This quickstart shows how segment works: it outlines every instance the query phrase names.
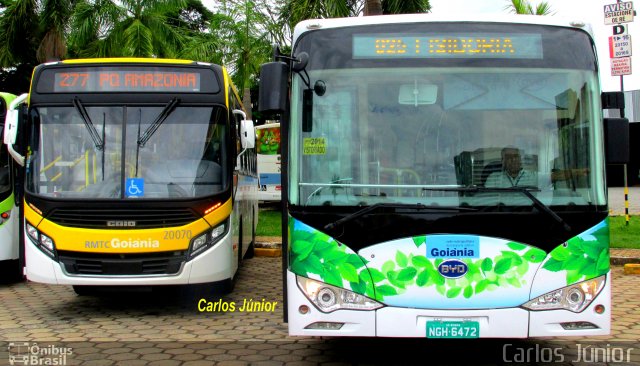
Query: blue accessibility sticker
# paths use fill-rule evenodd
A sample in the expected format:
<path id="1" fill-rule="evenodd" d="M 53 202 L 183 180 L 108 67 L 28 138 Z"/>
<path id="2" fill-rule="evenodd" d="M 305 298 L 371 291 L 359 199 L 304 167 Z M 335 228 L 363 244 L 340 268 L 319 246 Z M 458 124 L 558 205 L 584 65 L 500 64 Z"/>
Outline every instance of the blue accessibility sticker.
<path id="1" fill-rule="evenodd" d="M 126 188 L 125 193 L 126 198 L 139 198 L 144 196 L 144 178 L 127 178 L 125 188 Z"/>

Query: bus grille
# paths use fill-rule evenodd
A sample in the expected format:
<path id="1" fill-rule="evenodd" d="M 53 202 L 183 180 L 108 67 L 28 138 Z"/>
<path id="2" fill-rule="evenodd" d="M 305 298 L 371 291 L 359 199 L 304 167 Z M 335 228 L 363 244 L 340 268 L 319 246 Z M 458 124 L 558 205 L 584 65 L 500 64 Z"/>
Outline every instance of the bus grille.
<path id="1" fill-rule="evenodd" d="M 170 275 L 178 273 L 182 264 L 186 258 L 186 251 L 167 252 L 143 254 L 89 254 L 74 252 L 58 251 L 58 257 L 60 262 L 64 267 L 67 273 L 74 275 Z"/>
<path id="2" fill-rule="evenodd" d="M 95 229 L 145 229 L 171 227 L 175 227 L 185 225 L 195 221 L 199 218 L 190 208 L 140 208 L 110 209 L 106 208 L 92 209 L 84 207 L 77 208 L 60 208 L 54 209 L 47 219 L 62 226 Z"/>

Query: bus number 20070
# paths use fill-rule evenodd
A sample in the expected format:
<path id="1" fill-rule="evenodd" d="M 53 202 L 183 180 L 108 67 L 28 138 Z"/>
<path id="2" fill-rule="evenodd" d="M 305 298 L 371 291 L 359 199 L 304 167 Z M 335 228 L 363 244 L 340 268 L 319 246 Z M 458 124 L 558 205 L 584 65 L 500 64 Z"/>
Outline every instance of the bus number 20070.
<path id="1" fill-rule="evenodd" d="M 191 230 L 168 230 L 164 232 L 164 240 L 171 240 L 186 239 L 190 239 L 192 238 L 192 234 Z"/>

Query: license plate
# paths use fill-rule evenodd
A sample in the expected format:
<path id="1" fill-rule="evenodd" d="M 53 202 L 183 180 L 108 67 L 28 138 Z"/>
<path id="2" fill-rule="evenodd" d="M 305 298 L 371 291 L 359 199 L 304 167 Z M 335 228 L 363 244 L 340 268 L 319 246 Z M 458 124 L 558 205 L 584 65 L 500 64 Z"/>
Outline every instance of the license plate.
<path id="1" fill-rule="evenodd" d="M 433 338 L 458 339 L 461 338 L 479 338 L 479 323 L 476 321 L 427 321 L 426 326 L 426 338 Z"/>

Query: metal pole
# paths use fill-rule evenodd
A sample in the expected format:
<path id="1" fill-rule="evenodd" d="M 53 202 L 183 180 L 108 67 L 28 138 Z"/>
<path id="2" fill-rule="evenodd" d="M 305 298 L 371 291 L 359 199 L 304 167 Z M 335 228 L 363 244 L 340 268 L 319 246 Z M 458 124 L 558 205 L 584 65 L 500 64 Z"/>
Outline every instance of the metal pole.
<path id="1" fill-rule="evenodd" d="M 625 225 L 628 226 L 630 218 L 629 217 L 629 206 L 628 195 L 627 174 L 627 164 L 624 164 L 624 189 L 625 209 Z"/>

